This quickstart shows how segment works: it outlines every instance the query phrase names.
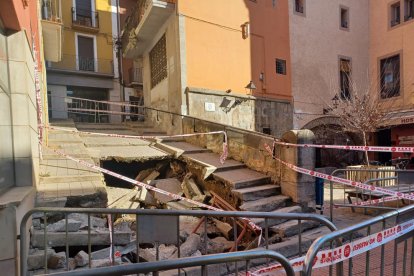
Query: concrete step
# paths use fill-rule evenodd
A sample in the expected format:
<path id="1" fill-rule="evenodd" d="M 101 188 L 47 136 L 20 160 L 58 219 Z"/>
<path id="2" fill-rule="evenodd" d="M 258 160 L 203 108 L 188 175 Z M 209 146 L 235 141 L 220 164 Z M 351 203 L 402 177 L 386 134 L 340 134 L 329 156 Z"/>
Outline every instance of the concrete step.
<path id="1" fill-rule="evenodd" d="M 52 176 L 41 176 L 39 182 L 42 184 L 65 183 L 75 182 L 92 181 L 103 181 L 103 177 L 98 173 L 93 174 L 91 173 L 92 174 L 72 175 Z"/>
<path id="2" fill-rule="evenodd" d="M 204 166 L 209 167 L 213 167 L 215 172 L 230 170 L 238 169 L 246 167 L 246 165 L 240 162 L 230 159 L 226 160 L 223 165 L 222 163 L 221 165 L 219 158 L 219 154 L 212 153 L 208 152 L 205 152 L 201 153 L 192 153 L 184 154 L 182 155 L 184 159 L 189 159 L 189 161 L 192 161 Z"/>
<path id="3" fill-rule="evenodd" d="M 271 182 L 271 177 L 265 175 L 256 171 L 252 170 L 248 168 L 237 169 L 213 173 L 214 180 L 225 182 L 224 183 L 231 186 L 235 189 L 239 189 L 268 184 Z"/>
<path id="4" fill-rule="evenodd" d="M 299 224 L 297 220 L 290 220 L 275 226 L 271 227 L 269 231 L 275 233 L 280 237 L 282 238 L 289 237 L 299 234 Z M 318 227 L 320 224 L 319 222 L 307 220 L 303 220 L 302 222 L 301 220 L 301 232 L 303 233 L 304 231 Z"/>
<path id="5" fill-rule="evenodd" d="M 285 207 L 291 200 L 291 198 L 287 196 L 282 195 L 278 195 L 276 196 L 268 197 L 252 201 L 249 201 L 241 205 L 239 208 L 244 211 L 263 212 L 267 212 L 280 208 Z"/>
<path id="6" fill-rule="evenodd" d="M 268 184 L 270 185 L 263 185 L 255 187 L 252 187 L 240 189 L 236 189 L 232 190 L 232 193 L 242 201 L 250 201 L 260 199 L 264 197 L 267 197 L 277 195 L 280 193 L 280 187 L 276 185 Z"/>
<path id="7" fill-rule="evenodd" d="M 270 212 L 274 213 L 300 213 L 302 210 L 303 209 L 299 206 L 292 206 L 288 207 L 277 209 L 273 211 Z M 287 221 L 286 219 L 268 219 L 268 223 L 267 226 L 269 227 L 277 225 L 283 223 Z M 265 219 L 261 218 L 255 218 L 251 220 L 259 226 L 263 228 L 264 226 L 265 228 Z"/>

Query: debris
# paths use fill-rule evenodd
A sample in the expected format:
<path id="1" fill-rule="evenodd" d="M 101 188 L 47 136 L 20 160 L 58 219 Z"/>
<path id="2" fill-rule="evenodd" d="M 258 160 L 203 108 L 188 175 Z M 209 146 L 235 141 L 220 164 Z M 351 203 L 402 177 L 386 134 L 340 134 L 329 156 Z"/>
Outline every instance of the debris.
<path id="1" fill-rule="evenodd" d="M 111 247 L 108 247 L 97 251 L 91 252 L 91 258 L 92 260 L 105 259 L 109 257 L 111 253 Z M 124 248 L 121 246 L 114 246 L 114 252 L 120 251 L 122 254 L 121 250 Z M 136 242 L 134 242 L 135 244 L 136 247 Z M 129 253 L 128 251 L 127 253 Z"/>
<path id="2" fill-rule="evenodd" d="M 180 246 L 180 257 L 188 257 L 194 254 L 200 247 L 201 243 L 201 239 L 199 235 L 195 234 L 190 234 L 186 241 Z"/>
<path id="3" fill-rule="evenodd" d="M 47 225 L 47 231 L 56 232 L 66 232 L 66 220 L 64 219 L 61 220 L 55 223 Z M 70 232 L 78 232 L 80 228 L 82 223 L 83 222 L 72 219 L 68 219 L 67 222 L 67 231 Z"/>
<path id="4" fill-rule="evenodd" d="M 102 259 L 92 260 L 91 263 L 91 268 L 96 268 L 112 266 L 112 264 L 111 260 L 107 258 L 108 259 Z M 119 265 L 122 263 L 118 260 L 114 260 L 114 265 Z"/>
<path id="5" fill-rule="evenodd" d="M 125 209 L 136 209 L 140 207 L 139 203 L 134 202 L 134 199 L 137 193 L 137 191 L 133 189 L 121 188 L 111 187 L 107 187 L 108 199 L 108 203 L 109 201 L 108 207 L 112 208 Z"/>
<path id="6" fill-rule="evenodd" d="M 173 259 L 176 258 L 176 255 L 177 247 L 173 245 L 166 246 L 168 245 L 161 244 L 159 247 L 159 260 Z M 156 248 L 148 248 L 144 249 L 140 249 L 139 252 L 139 256 L 146 261 L 151 262 L 156 261 Z"/>
<path id="7" fill-rule="evenodd" d="M 155 171 L 151 172 L 152 173 L 148 175 L 142 182 L 149 184 L 150 184 L 150 182 L 156 179 L 160 174 L 159 172 L 154 170 Z"/>
<path id="8" fill-rule="evenodd" d="M 223 222 L 213 218 L 213 220 L 215 224 L 218 229 L 227 240 L 230 240 L 233 234 L 233 229 L 231 225 L 227 223 Z"/>
<path id="9" fill-rule="evenodd" d="M 136 177 L 135 178 L 136 181 L 143 182 L 145 178 L 146 178 L 155 170 L 153 169 L 147 169 L 140 171 Z"/>
<path id="10" fill-rule="evenodd" d="M 82 267 L 88 265 L 89 263 L 89 255 L 85 252 L 81 250 L 77 254 L 74 258 L 78 267 Z"/>
<path id="11" fill-rule="evenodd" d="M 209 254 L 215 254 L 220 253 L 227 252 L 234 246 L 234 242 L 230 241 L 223 237 L 217 237 L 213 239 L 211 239 L 208 241 L 207 252 Z"/>
<path id="12" fill-rule="evenodd" d="M 48 268 L 56 269 L 65 267 L 66 261 L 66 253 L 64 252 L 60 252 L 51 255 L 48 260 Z"/>
<path id="13" fill-rule="evenodd" d="M 87 229 L 88 225 L 88 215 L 86 214 L 73 213 L 68 215 L 68 219 L 72 219 L 77 221 L 81 221 L 82 223 L 80 227 L 81 230 L 86 229 Z M 94 216 L 90 216 L 90 221 L 92 228 L 105 228 L 107 224 L 107 223 L 106 219 L 100 218 Z"/>
<path id="14" fill-rule="evenodd" d="M 137 201 L 150 205 L 156 205 L 156 202 L 153 196 L 146 188 L 142 187 L 140 188 L 139 188 L 134 197 L 133 200 Z"/>
<path id="15" fill-rule="evenodd" d="M 28 270 L 35 270 L 41 268 L 43 268 L 45 263 L 44 257 L 45 255 L 45 251 L 43 250 L 35 249 L 30 252 L 29 253 L 27 260 L 28 268 Z M 47 250 L 47 258 L 49 259 L 55 252 L 53 249 L 49 248 Z"/>
<path id="16" fill-rule="evenodd" d="M 182 193 L 181 184 L 177 179 L 173 178 L 167 178 L 169 179 L 164 179 L 152 181 L 150 185 L 154 184 L 157 188 L 164 190 L 173 194 L 176 194 L 181 195 Z M 176 200 L 173 197 L 158 193 L 155 193 L 154 197 L 159 201 L 163 203 L 165 203 Z"/>
<path id="17" fill-rule="evenodd" d="M 170 178 L 175 177 L 182 179 L 185 173 L 185 169 L 184 165 L 179 162 L 174 160 L 170 164 L 170 169 L 167 173 L 166 177 Z"/>
<path id="18" fill-rule="evenodd" d="M 41 225 L 42 225 L 39 218 L 35 219 L 32 219 L 32 224 L 35 229 L 41 229 Z"/>
<path id="19" fill-rule="evenodd" d="M 76 260 L 73 258 L 69 258 L 68 261 L 68 266 L 69 270 L 74 270 L 76 267 Z"/>

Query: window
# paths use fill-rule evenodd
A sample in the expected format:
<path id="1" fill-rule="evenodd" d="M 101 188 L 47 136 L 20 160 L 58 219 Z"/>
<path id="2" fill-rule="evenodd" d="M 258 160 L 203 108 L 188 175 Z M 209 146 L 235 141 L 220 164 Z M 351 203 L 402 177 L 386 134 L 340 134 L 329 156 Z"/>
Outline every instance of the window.
<path id="1" fill-rule="evenodd" d="M 400 58 L 399 54 L 394 56 L 390 57 L 380 60 L 380 78 L 381 98 L 384 99 L 399 96 L 400 92 Z"/>
<path id="2" fill-rule="evenodd" d="M 404 3 L 404 9 L 405 21 L 408 21 L 413 19 L 414 17 L 414 0 L 405 0 Z"/>
<path id="3" fill-rule="evenodd" d="M 286 75 L 286 62 L 285 60 L 277 59 L 276 60 L 276 73 L 279 74 Z"/>
<path id="4" fill-rule="evenodd" d="M 394 26 L 400 24 L 400 2 L 399 2 L 392 5 L 391 6 L 391 20 L 390 24 L 392 28 Z"/>
<path id="5" fill-rule="evenodd" d="M 94 0 L 75 0 L 74 2 L 75 6 L 72 9 L 72 23 L 76 25 L 79 25 L 92 28 L 98 28 L 99 26 L 99 21 L 98 14 L 95 10 L 95 5 Z"/>
<path id="6" fill-rule="evenodd" d="M 350 87 L 351 77 L 351 63 L 349 59 L 342 58 L 341 57 L 339 61 L 340 63 L 340 95 L 342 99 L 350 99 L 350 91 L 351 85 Z"/>
<path id="7" fill-rule="evenodd" d="M 295 12 L 298 13 L 304 14 L 304 1 L 306 0 L 295 0 Z"/>
<path id="8" fill-rule="evenodd" d="M 349 9 L 344 7 L 341 7 L 340 10 L 340 27 L 343 29 L 348 29 L 349 27 Z"/>
<path id="9" fill-rule="evenodd" d="M 94 38 L 92 37 L 82 36 L 78 35 L 77 38 L 77 69 L 83 71 L 94 71 L 97 69 L 95 65 L 98 62 L 95 58 L 95 45 Z"/>
<path id="10" fill-rule="evenodd" d="M 154 87 L 164 79 L 167 77 L 167 67 L 166 44 L 166 39 L 165 34 L 164 34 L 149 53 L 150 64 L 151 82 L 151 87 Z"/>

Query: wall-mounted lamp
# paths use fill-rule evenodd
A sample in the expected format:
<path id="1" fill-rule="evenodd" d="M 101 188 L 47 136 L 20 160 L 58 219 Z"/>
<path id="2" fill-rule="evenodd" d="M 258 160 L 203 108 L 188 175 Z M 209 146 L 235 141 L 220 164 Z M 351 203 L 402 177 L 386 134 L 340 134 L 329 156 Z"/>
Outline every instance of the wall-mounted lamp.
<path id="1" fill-rule="evenodd" d="M 250 81 L 246 86 L 245 88 L 247 89 L 247 95 L 252 95 L 253 90 L 257 89 L 256 88 L 255 83 L 254 85 L 253 81 Z"/>
<path id="2" fill-rule="evenodd" d="M 242 37 L 243 39 L 247 39 L 249 37 L 250 31 L 250 26 L 249 22 L 245 22 L 245 23 L 241 25 Z"/>

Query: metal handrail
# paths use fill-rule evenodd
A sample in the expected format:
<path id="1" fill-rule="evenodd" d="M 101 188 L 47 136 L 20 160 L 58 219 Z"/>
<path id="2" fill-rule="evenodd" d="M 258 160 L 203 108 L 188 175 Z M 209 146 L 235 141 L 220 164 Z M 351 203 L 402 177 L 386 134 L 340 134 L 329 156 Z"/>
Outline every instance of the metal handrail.
<path id="1" fill-rule="evenodd" d="M 318 238 L 313 242 L 306 255 L 304 262 L 303 271 L 302 275 L 311 276 L 312 270 L 313 262 L 319 251 L 323 248 L 325 244 L 341 238 L 346 235 L 368 227 L 377 223 L 381 222 L 385 222 L 385 220 L 394 217 L 410 212 L 414 212 L 414 205 L 412 205 L 393 211 L 387 213 L 373 218 L 351 226 L 347 227 L 343 229 L 332 232 Z M 338 275 L 342 275 L 343 271 L 337 271 Z"/>
<path id="2" fill-rule="evenodd" d="M 268 250 L 253 250 L 251 251 L 245 251 L 228 253 L 216 254 L 211 255 L 170 260 L 166 260 L 136 264 L 98 268 L 94 269 L 77 271 L 66 272 L 53 274 L 54 275 L 77 276 L 95 276 L 108 275 L 112 276 L 154 272 L 199 266 L 204 267 L 211 264 L 225 263 L 241 261 L 248 261 L 252 259 L 264 258 L 268 258 L 280 263 L 283 267 L 287 276 L 294 276 L 295 274 L 293 269 L 288 259 L 279 253 Z"/>
<path id="3" fill-rule="evenodd" d="M 341 172 L 353 171 L 366 172 L 394 172 L 398 173 L 401 172 L 408 173 L 413 172 L 414 174 L 414 170 L 410 170 L 392 169 L 380 169 L 382 170 L 374 169 L 354 168 L 349 168 L 345 169 L 337 169 L 333 171 L 330 175 L 333 176 L 338 173 Z M 333 221 L 333 211 L 334 207 L 333 198 L 333 185 L 334 181 L 329 181 L 330 191 L 330 220 Z"/>
<path id="4" fill-rule="evenodd" d="M 75 213 L 92 214 L 109 214 L 114 215 L 127 214 L 139 216 L 141 215 L 164 216 L 183 216 L 204 217 L 208 216 L 215 217 L 242 218 L 265 218 L 265 225 L 268 225 L 268 219 L 275 219 L 298 220 L 299 222 L 303 220 L 309 220 L 318 222 L 322 225 L 327 227 L 331 231 L 337 230 L 336 226 L 325 217 L 317 214 L 295 213 L 260 212 L 238 211 L 221 211 L 199 210 L 169 210 L 159 209 L 155 210 L 147 209 L 120 209 L 98 208 L 44 208 L 35 208 L 27 212 L 22 218 L 20 226 L 20 259 L 22 260 L 20 263 L 21 275 L 27 275 L 27 249 L 26 245 L 28 244 L 27 235 L 27 226 L 29 218 L 35 213 L 54 213 L 65 214 L 67 219 L 67 214 Z M 44 243 L 47 244 L 47 228 L 45 225 L 44 230 Z M 266 238 L 268 235 L 268 228 L 265 228 L 264 235 Z M 299 239 L 299 248 L 301 248 L 301 239 Z M 268 249 L 268 243 L 266 239 L 266 249 Z"/>

